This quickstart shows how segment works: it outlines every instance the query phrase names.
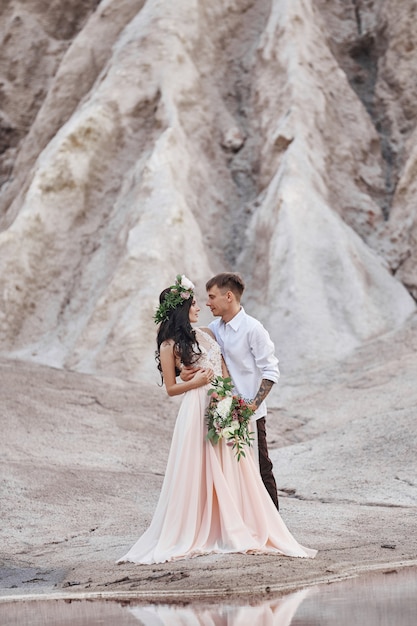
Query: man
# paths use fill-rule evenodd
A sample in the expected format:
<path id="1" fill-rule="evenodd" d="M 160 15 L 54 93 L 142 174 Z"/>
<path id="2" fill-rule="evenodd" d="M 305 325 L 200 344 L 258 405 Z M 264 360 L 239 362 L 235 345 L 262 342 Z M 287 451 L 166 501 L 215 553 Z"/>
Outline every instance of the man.
<path id="1" fill-rule="evenodd" d="M 278 360 L 274 353 L 274 345 L 267 331 L 260 322 L 246 313 L 240 303 L 245 286 L 240 274 L 232 273 L 221 273 L 210 279 L 206 285 L 208 299 L 207 304 L 214 316 L 219 318 L 208 324 L 219 344 L 229 372 L 237 392 L 246 399 L 253 399 L 252 406 L 256 411 L 255 416 L 257 427 L 260 473 L 266 488 L 277 509 L 279 509 L 277 489 L 273 471 L 273 466 L 268 454 L 265 419 L 267 413 L 265 399 L 274 384 L 279 380 Z"/>

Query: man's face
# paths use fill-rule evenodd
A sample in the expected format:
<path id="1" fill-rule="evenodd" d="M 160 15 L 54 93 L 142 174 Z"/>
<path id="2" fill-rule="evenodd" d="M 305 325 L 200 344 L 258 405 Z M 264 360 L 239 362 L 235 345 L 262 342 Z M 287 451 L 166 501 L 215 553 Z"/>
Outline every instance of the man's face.
<path id="1" fill-rule="evenodd" d="M 223 292 L 215 285 L 207 291 L 207 300 L 206 304 L 210 309 L 214 317 L 215 316 L 222 316 L 226 314 L 230 309 L 231 303 L 230 292 L 226 290 Z"/>

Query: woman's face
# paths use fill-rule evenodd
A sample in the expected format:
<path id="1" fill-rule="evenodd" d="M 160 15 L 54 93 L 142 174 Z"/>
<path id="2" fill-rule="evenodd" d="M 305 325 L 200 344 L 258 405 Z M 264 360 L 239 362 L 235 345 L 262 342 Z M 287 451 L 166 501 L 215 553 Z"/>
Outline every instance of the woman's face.
<path id="1" fill-rule="evenodd" d="M 198 315 L 200 310 L 201 310 L 196 301 L 194 297 L 189 312 L 189 317 L 190 323 L 196 323 L 198 320 Z"/>

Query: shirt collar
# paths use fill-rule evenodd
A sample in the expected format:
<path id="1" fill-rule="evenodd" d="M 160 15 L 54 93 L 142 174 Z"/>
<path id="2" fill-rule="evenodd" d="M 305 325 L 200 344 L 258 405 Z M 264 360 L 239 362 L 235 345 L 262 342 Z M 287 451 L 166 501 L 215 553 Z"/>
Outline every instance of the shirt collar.
<path id="1" fill-rule="evenodd" d="M 229 322 L 225 323 L 223 322 L 224 326 L 227 327 L 225 326 L 231 327 L 234 331 L 238 330 L 243 320 L 245 313 L 244 309 L 242 306 L 240 310 Z"/>

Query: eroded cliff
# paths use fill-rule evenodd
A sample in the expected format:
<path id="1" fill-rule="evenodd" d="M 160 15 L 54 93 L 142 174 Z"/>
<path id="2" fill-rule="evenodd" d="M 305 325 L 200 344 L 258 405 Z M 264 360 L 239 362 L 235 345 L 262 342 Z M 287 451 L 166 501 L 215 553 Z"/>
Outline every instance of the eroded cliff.
<path id="1" fill-rule="evenodd" d="M 3 354 L 13 354 L 62 367 L 146 379 L 153 378 L 154 330 L 152 316 L 159 292 L 182 271 L 198 284 L 198 295 L 204 303 L 204 283 L 211 274 L 222 269 L 240 270 L 247 282 L 246 309 L 261 318 L 271 332 L 285 370 L 340 357 L 370 338 L 401 326 L 414 311 L 417 294 L 415 197 L 417 90 L 414 79 L 417 34 L 413 30 L 415 7 L 406 1 L 283 0 L 176 0 L 110 0 L 66 3 L 10 0 L 1 6 L 0 109 L 0 347 Z"/>

